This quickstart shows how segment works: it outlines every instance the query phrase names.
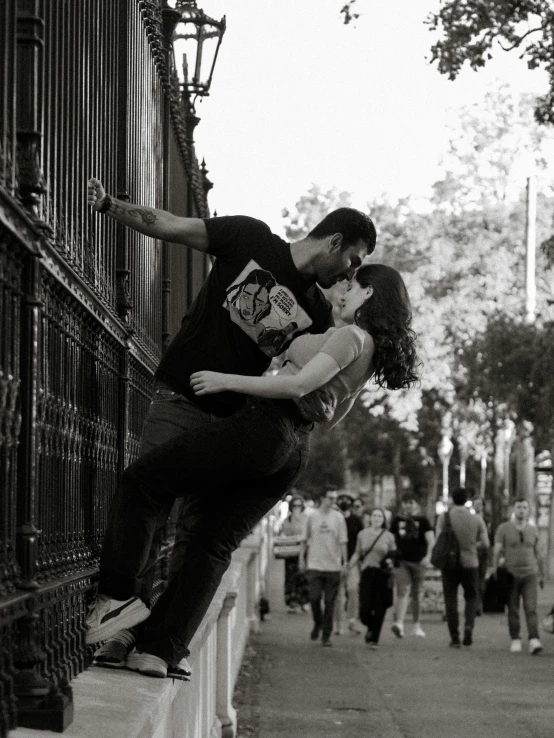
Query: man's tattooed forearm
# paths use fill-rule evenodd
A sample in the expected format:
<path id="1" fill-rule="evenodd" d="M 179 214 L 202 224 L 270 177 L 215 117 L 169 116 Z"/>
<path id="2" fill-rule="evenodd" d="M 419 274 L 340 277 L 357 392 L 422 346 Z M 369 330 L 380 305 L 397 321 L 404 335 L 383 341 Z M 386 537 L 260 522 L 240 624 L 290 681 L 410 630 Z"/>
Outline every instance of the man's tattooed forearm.
<path id="1" fill-rule="evenodd" d="M 122 216 L 127 215 L 134 218 L 140 218 L 144 225 L 153 225 L 157 222 L 158 216 L 150 210 L 137 208 L 126 208 L 113 199 L 109 211 L 114 215 L 120 215 Z"/>

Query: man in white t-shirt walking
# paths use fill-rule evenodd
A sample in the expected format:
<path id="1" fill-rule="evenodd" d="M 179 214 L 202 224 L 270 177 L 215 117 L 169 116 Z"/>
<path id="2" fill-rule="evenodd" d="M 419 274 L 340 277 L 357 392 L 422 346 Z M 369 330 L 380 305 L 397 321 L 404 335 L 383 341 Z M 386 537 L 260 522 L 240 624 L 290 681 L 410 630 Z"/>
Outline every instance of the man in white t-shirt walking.
<path id="1" fill-rule="evenodd" d="M 519 653 L 522 649 L 520 634 L 520 599 L 522 599 L 527 625 L 529 641 L 529 652 L 534 656 L 542 651 L 542 645 L 539 638 L 537 610 L 538 586 L 543 586 L 544 578 L 544 558 L 538 530 L 529 520 L 529 502 L 521 497 L 514 502 L 512 520 L 503 523 L 498 527 L 495 538 L 493 567 L 496 573 L 502 559 L 509 576 L 508 609 L 508 623 L 511 640 L 510 652 Z"/>
<path id="2" fill-rule="evenodd" d="M 329 490 L 321 497 L 320 506 L 307 519 L 304 539 L 301 550 L 299 567 L 301 571 L 305 570 L 307 579 L 314 624 L 310 638 L 315 641 L 322 635 L 322 646 L 332 646 L 330 638 L 333 628 L 333 612 L 340 585 L 341 573 L 346 576 L 348 557 L 347 547 L 348 539 L 347 527 L 343 514 L 334 508 L 338 495 L 337 491 Z M 321 603 L 322 595 L 324 600 L 324 609 L 322 614 Z"/>

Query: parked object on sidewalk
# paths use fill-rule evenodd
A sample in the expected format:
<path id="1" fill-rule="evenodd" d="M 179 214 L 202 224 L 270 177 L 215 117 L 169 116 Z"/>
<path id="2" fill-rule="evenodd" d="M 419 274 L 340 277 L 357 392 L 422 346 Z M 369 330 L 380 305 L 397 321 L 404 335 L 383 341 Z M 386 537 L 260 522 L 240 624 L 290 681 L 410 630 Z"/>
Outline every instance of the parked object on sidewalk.
<path id="1" fill-rule="evenodd" d="M 269 619 L 270 608 L 268 599 L 265 596 L 261 596 L 259 602 L 259 606 L 260 620 L 263 621 Z"/>
<path id="2" fill-rule="evenodd" d="M 500 571 L 495 575 L 491 575 L 486 578 L 483 600 L 483 611 L 489 613 L 504 613 L 507 602 L 507 586 L 505 578 Z"/>
<path id="3" fill-rule="evenodd" d="M 550 634 L 554 634 L 554 604 L 550 611 L 544 618 L 542 621 L 542 624 L 545 631 Z"/>

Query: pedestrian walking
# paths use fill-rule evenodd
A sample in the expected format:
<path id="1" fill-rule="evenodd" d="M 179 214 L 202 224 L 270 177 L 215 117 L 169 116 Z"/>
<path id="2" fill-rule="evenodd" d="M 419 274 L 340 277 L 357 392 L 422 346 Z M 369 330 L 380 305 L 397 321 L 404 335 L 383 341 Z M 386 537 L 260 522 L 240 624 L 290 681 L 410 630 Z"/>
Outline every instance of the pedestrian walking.
<path id="1" fill-rule="evenodd" d="M 500 566 L 504 566 L 507 572 L 508 602 L 508 624 L 511 641 L 510 650 L 514 654 L 522 651 L 520 619 L 520 603 L 522 599 L 528 634 L 528 645 L 530 654 L 535 655 L 544 650 L 539 638 L 537 609 L 538 587 L 544 586 L 544 557 L 539 535 L 538 529 L 529 522 L 529 502 L 522 497 L 514 501 L 512 518 L 499 526 L 495 535 L 493 558 L 493 568 L 496 573 Z"/>
<path id="2" fill-rule="evenodd" d="M 354 634 L 360 634 L 361 630 L 358 623 L 359 605 L 358 593 L 359 587 L 359 570 L 355 567 L 350 567 L 341 579 L 336 605 L 334 622 L 335 634 L 342 635 L 344 631 L 343 624 L 345 616 L 348 622 L 348 631 Z M 352 496 L 346 493 L 340 493 L 337 500 L 337 506 L 344 516 L 348 531 L 347 557 L 349 561 L 355 550 L 358 534 L 363 527 L 361 519 L 352 513 L 353 500 Z"/>
<path id="3" fill-rule="evenodd" d="M 477 548 L 478 558 L 478 602 L 476 614 L 482 616 L 486 582 L 486 577 L 489 566 L 489 548 L 480 543 Z M 482 496 L 474 496 L 472 500 L 472 508 L 474 512 L 482 517 L 487 528 L 487 532 L 490 540 L 491 536 L 491 532 L 490 527 L 484 513 L 484 502 Z"/>
<path id="4" fill-rule="evenodd" d="M 408 492 L 403 495 L 401 502 L 401 512 L 393 518 L 390 529 L 395 538 L 397 550 L 397 562 L 395 570 L 395 580 L 397 593 L 395 619 L 392 628 L 393 633 L 400 638 L 404 636 L 404 622 L 408 608 L 411 602 L 413 625 L 413 636 L 426 637 L 420 622 L 420 601 L 425 573 L 429 565 L 431 553 L 434 542 L 434 533 L 428 518 L 419 513 L 419 504 L 414 494 Z"/>
<path id="5" fill-rule="evenodd" d="M 341 574 L 346 572 L 348 561 L 347 553 L 348 535 L 344 515 L 334 508 L 338 495 L 336 491 L 330 489 L 321 497 L 319 507 L 312 512 L 307 521 L 305 537 L 300 559 L 300 571 L 305 570 L 308 582 L 309 596 L 313 619 L 313 626 L 310 637 L 315 641 L 322 637 L 322 646 L 332 646 L 331 637 L 333 629 L 333 615 L 340 584 Z M 323 612 L 321 606 L 322 597 L 324 602 Z"/>
<path id="6" fill-rule="evenodd" d="M 473 632 L 478 600 L 478 543 L 488 548 L 489 540 L 485 524 L 480 515 L 471 513 L 466 505 L 468 494 L 466 488 L 457 488 L 452 495 L 453 505 L 451 509 L 439 516 L 437 523 L 437 542 L 446 526 L 451 526 L 457 545 L 459 557 L 457 563 L 441 570 L 447 622 L 451 640 L 450 646 L 460 648 L 458 601 L 458 586 L 462 586 L 465 603 L 463 646 L 471 646 L 473 642 Z"/>
<path id="7" fill-rule="evenodd" d="M 393 555 L 396 550 L 395 537 L 387 529 L 385 511 L 380 508 L 375 508 L 371 513 L 371 521 L 370 526 L 361 530 L 358 535 L 355 551 L 349 562 L 349 568 L 356 568 L 360 570 L 359 600 L 360 604 L 360 620 L 367 629 L 365 636 L 365 640 L 371 648 L 377 648 L 383 624 L 387 609 L 392 605 L 393 595 L 392 573 L 393 569 Z"/>
<path id="8" fill-rule="evenodd" d="M 296 613 L 299 609 L 303 611 L 309 601 L 307 581 L 304 573 L 299 571 L 299 565 L 300 551 L 298 554 L 284 559 L 285 565 L 284 595 L 287 608 L 289 613 Z M 303 497 L 293 494 L 289 504 L 289 513 L 283 523 L 281 534 L 285 536 L 295 537 L 300 541 L 304 538 L 307 519 Z"/>

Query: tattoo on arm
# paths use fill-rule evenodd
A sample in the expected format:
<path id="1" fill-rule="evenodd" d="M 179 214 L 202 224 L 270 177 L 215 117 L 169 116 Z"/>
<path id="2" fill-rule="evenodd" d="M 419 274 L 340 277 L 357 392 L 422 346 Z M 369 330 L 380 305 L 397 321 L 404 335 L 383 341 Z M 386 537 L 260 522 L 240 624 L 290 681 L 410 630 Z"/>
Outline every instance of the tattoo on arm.
<path id="1" fill-rule="evenodd" d="M 119 215 L 123 216 L 127 215 L 134 218 L 141 218 L 143 225 L 154 225 L 158 219 L 157 215 L 149 209 L 133 208 L 128 208 L 123 206 L 117 201 L 112 198 L 109 210 L 109 213 L 115 216 Z"/>

